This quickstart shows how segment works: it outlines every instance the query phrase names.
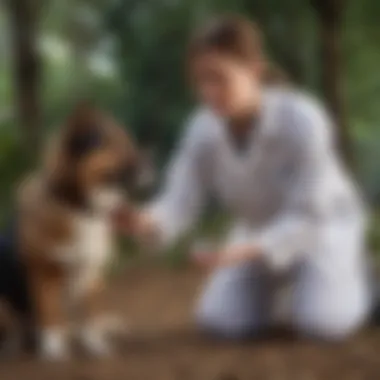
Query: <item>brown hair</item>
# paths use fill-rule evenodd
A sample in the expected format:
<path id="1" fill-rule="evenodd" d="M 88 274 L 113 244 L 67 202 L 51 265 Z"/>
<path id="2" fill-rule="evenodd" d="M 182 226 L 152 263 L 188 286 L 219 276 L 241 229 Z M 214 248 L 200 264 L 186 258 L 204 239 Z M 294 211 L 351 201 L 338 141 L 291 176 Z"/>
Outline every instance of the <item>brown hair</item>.
<path id="1" fill-rule="evenodd" d="M 263 49 L 262 35 L 259 28 L 254 22 L 243 16 L 229 14 L 216 17 L 195 33 L 190 41 L 188 52 L 188 56 L 190 60 L 200 54 L 210 51 L 215 51 L 240 60 L 244 62 L 249 62 L 257 60 L 265 60 L 265 55 Z M 265 68 L 262 76 L 262 80 L 265 84 L 274 85 L 288 85 L 290 82 L 288 77 L 284 71 L 277 65 L 271 62 L 266 62 Z"/>
<path id="2" fill-rule="evenodd" d="M 256 60 L 262 58 L 262 47 L 261 34 L 258 27 L 248 19 L 241 16 L 231 15 L 222 15 L 210 21 L 207 25 L 196 32 L 191 40 L 188 53 L 190 58 L 208 51 L 212 50 L 246 61 Z"/>

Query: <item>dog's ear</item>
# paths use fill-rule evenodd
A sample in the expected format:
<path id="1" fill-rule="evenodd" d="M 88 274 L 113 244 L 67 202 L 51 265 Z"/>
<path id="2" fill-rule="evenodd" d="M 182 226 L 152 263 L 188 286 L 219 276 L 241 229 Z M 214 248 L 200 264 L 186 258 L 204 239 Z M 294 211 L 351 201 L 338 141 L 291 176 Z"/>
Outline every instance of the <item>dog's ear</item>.
<path id="1" fill-rule="evenodd" d="M 75 109 L 65 125 L 63 138 L 64 150 L 68 156 L 75 159 L 79 158 L 94 149 L 98 148 L 103 144 L 104 138 L 101 127 L 102 119 L 101 121 L 102 116 L 98 111 L 87 103 L 80 103 Z"/>

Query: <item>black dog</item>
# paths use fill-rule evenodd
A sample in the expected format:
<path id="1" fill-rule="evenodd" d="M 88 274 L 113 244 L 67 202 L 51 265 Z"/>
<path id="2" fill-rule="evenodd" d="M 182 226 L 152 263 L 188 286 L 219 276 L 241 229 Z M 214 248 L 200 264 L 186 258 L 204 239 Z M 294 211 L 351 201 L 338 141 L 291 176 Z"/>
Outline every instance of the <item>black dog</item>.
<path id="1" fill-rule="evenodd" d="M 35 347 L 35 328 L 33 307 L 29 290 L 26 270 L 18 254 L 17 232 L 16 223 L 12 222 L 8 227 L 0 238 L 0 299 L 5 301 L 17 319 L 18 325 L 20 329 L 17 333 L 19 337 L 22 350 L 32 351 Z M 4 330 L 2 333 L 2 344 L 7 338 L 7 334 Z"/>

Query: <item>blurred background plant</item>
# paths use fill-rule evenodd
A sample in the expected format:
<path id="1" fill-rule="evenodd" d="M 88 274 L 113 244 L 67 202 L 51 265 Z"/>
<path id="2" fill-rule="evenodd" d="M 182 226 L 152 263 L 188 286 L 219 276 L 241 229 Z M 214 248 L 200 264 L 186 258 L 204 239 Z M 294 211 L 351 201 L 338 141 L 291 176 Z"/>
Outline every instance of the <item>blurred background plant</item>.
<path id="1" fill-rule="evenodd" d="M 377 16 L 380 12 L 380 2 L 373 0 L 269 0 L 263 1 L 241 0 L 68 0 L 7 0 L 0 6 L 0 218 L 5 219 L 12 205 L 12 196 L 18 180 L 33 164 L 45 137 L 54 126 L 59 124 L 77 101 L 87 98 L 113 113 L 133 131 L 141 145 L 153 152 L 158 172 L 165 162 L 174 144 L 192 104 L 191 94 L 186 87 L 184 59 L 187 39 L 192 30 L 206 19 L 218 13 L 228 12 L 241 13 L 257 21 L 263 30 L 270 59 L 278 64 L 289 76 L 294 83 L 311 91 L 326 102 L 337 122 L 337 133 L 342 151 L 375 211 L 380 202 L 380 171 L 377 164 L 380 160 L 380 72 L 377 68 L 380 61 L 380 32 Z M 373 250 L 380 248 L 380 224 L 375 212 L 371 237 Z M 203 228 L 213 230 L 214 221 Z"/>

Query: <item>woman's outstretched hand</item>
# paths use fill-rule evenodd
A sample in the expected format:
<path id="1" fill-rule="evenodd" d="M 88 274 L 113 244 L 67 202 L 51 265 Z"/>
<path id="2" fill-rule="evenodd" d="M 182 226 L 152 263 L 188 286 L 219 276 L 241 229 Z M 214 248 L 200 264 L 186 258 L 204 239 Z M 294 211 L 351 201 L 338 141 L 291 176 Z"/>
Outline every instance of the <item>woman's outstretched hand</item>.
<path id="1" fill-rule="evenodd" d="M 136 216 L 133 231 L 133 235 L 142 246 L 146 248 L 151 248 L 160 241 L 160 228 L 158 224 L 152 217 L 149 212 L 140 211 Z"/>
<path id="2" fill-rule="evenodd" d="M 144 248 L 150 249 L 159 242 L 160 234 L 160 229 L 158 225 L 148 212 L 133 208 L 127 207 L 115 214 L 114 223 L 116 227 L 122 234 L 130 236 L 135 239 Z"/>
<path id="3" fill-rule="evenodd" d="M 134 232 L 135 225 L 137 218 L 137 210 L 129 204 L 125 204 L 124 206 L 117 210 L 112 214 L 112 219 L 115 230 L 123 234 L 128 235 L 133 235 L 133 230 Z"/>

